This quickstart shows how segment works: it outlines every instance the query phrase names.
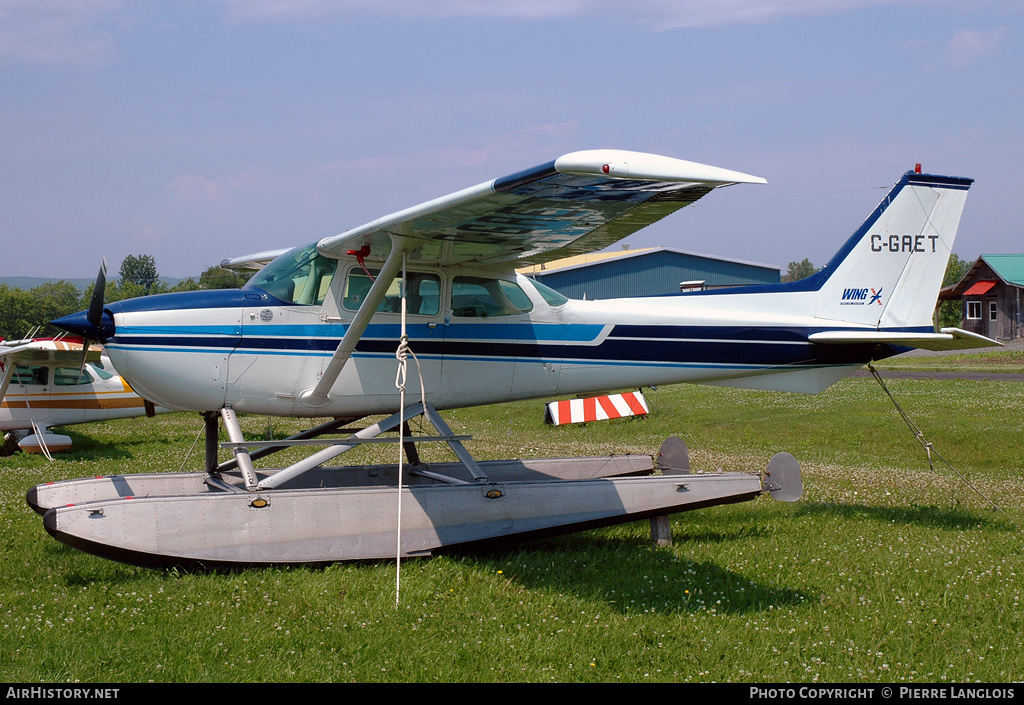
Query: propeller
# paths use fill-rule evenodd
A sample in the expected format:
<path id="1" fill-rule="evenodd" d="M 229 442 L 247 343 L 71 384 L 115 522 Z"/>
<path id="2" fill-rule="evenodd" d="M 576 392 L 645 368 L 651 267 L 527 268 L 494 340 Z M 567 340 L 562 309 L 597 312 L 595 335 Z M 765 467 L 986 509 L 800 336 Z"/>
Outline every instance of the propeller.
<path id="1" fill-rule="evenodd" d="M 100 329 L 102 321 L 106 279 L 107 263 L 104 256 L 94 287 L 87 315 L 87 319 L 95 328 Z"/>
<path id="2" fill-rule="evenodd" d="M 102 322 L 106 281 L 107 262 L 104 256 L 95 282 L 86 318 L 93 331 L 98 331 L 102 336 Z M 79 374 L 80 380 L 86 362 L 91 342 L 88 336 L 83 335 L 83 346 Z"/>

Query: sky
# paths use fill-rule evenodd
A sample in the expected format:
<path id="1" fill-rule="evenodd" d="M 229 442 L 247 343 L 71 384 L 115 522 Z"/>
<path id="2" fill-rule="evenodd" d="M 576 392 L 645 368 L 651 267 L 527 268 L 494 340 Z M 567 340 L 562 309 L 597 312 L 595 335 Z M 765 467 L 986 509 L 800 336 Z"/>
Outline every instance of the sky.
<path id="1" fill-rule="evenodd" d="M 806 258 L 822 266 L 904 173 L 920 162 L 924 172 L 973 178 L 954 252 L 969 262 L 982 254 L 1024 252 L 1020 207 L 1024 186 L 1024 4 L 1017 0 L 631 0 L 390 0 L 0 0 L 0 276 L 93 278 L 104 257 L 114 273 L 126 255 L 152 255 L 163 277 L 194 277 L 228 257 L 310 243 L 431 199 L 585 149 L 612 148 L 657 153 L 765 177 L 767 185 L 728 186 L 625 240 L 630 248 L 658 246 L 779 266 Z"/>

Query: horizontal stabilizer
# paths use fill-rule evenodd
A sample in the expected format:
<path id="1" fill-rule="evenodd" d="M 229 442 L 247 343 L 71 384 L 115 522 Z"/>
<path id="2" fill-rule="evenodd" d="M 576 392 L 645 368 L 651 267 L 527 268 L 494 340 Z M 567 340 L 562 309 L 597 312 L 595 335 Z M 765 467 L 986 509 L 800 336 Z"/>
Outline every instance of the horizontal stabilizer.
<path id="1" fill-rule="evenodd" d="M 998 341 L 957 328 L 943 328 L 938 333 L 868 331 L 828 331 L 811 334 L 808 338 L 810 342 L 822 344 L 841 344 L 874 343 L 897 345 L 936 351 L 1002 346 Z"/>

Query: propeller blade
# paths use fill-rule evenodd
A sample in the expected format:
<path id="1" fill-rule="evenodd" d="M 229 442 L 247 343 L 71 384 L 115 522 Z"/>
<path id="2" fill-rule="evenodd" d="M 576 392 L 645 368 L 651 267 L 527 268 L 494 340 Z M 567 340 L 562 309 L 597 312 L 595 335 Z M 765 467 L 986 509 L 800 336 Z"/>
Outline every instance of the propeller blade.
<path id="1" fill-rule="evenodd" d="M 99 328 L 102 319 L 106 280 L 107 263 L 104 256 L 94 287 L 88 311 L 87 320 L 95 327 Z"/>

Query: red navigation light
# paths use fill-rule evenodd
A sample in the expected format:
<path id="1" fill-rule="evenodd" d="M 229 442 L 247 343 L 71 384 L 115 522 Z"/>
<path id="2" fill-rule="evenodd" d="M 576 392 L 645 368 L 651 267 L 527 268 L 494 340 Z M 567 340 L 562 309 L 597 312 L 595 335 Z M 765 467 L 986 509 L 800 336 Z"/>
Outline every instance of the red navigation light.
<path id="1" fill-rule="evenodd" d="M 916 163 L 918 164 L 915 164 L 915 173 L 919 174 L 922 173 L 922 166 L 920 163 Z"/>

